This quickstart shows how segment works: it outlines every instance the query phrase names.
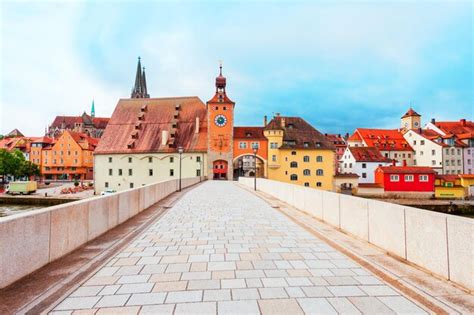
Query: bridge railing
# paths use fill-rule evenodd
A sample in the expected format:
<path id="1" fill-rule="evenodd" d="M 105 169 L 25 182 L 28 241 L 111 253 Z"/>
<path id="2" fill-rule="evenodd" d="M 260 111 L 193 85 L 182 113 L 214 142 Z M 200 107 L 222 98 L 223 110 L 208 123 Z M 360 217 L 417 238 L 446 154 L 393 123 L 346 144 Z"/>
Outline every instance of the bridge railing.
<path id="1" fill-rule="evenodd" d="M 11 216 L 0 219 L 0 288 L 3 288 L 49 263 L 71 252 L 81 246 L 120 224 L 178 190 L 178 180 L 169 180 L 119 192 L 111 195 L 96 197 Z M 182 189 L 200 182 L 200 177 L 182 179 Z"/>
<path id="2" fill-rule="evenodd" d="M 306 213 L 335 227 L 373 244 L 392 254 L 411 262 L 437 275 L 454 282 L 470 290 L 474 290 L 474 219 L 466 218 L 390 203 L 351 196 L 265 179 L 258 179 L 257 189 L 283 201 Z M 253 179 L 240 177 L 238 181 L 242 184 L 253 188 Z"/>

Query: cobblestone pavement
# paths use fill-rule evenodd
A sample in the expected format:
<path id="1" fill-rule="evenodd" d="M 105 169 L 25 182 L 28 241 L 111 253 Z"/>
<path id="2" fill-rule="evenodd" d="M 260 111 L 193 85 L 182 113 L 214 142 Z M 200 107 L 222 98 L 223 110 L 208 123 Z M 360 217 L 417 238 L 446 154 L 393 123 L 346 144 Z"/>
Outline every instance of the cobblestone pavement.
<path id="1" fill-rule="evenodd" d="M 378 313 L 425 313 L 421 308 L 354 262 L 304 230 L 254 195 L 231 182 L 209 181 L 190 191 L 171 208 L 169 212 L 111 260 L 94 275 L 56 306 L 52 314 L 107 314 L 125 313 L 130 314 L 294 314 Z"/>

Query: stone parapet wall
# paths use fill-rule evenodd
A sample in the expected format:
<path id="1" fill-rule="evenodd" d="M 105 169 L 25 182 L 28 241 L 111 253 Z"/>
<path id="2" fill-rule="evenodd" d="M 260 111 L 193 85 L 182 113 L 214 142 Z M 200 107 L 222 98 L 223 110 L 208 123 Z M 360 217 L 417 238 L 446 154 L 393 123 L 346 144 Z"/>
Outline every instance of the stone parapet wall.
<path id="1" fill-rule="evenodd" d="M 474 292 L 474 220 L 447 214 L 442 214 L 412 207 L 329 192 L 266 179 L 257 179 L 257 189 L 283 201 L 306 213 L 331 225 L 379 247 L 390 253 L 417 265 L 439 276 L 454 282 Z M 253 188 L 253 179 L 240 177 L 239 182 L 244 185 Z"/>
<path id="2" fill-rule="evenodd" d="M 127 220 L 178 190 L 178 180 L 168 180 L 108 195 L 73 202 L 11 216 L 0 219 L 0 289 L 5 287 L 51 262 L 69 253 Z M 199 182 L 199 177 L 182 179 L 182 188 L 188 187 Z"/>

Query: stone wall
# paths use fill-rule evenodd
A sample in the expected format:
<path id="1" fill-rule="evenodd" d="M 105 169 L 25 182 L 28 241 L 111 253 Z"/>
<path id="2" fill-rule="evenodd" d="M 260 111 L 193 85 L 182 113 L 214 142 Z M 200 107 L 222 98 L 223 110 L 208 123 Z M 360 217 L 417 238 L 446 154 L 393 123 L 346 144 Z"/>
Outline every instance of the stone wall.
<path id="1" fill-rule="evenodd" d="M 178 180 L 169 180 L 119 192 L 111 195 L 92 198 L 11 216 L 0 219 L 0 289 L 29 274 L 47 264 L 67 254 L 125 221 L 178 190 Z M 182 179 L 182 188 L 196 184 L 200 181 L 199 177 Z"/>
<path id="2" fill-rule="evenodd" d="M 437 275 L 454 282 L 472 291 L 474 290 L 474 219 L 433 212 L 416 208 L 340 194 L 264 179 L 258 179 L 257 189 L 279 199 L 312 216 L 379 247 L 394 255 L 411 262 Z M 239 178 L 239 183 L 253 188 L 253 179 L 247 178 Z"/>

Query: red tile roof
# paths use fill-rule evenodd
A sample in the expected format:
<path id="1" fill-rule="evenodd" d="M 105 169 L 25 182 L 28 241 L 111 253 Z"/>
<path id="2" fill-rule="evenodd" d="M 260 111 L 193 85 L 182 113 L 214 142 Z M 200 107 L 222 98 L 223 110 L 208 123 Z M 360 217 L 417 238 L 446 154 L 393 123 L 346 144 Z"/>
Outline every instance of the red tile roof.
<path id="1" fill-rule="evenodd" d="M 207 151 L 207 115 L 205 104 L 197 97 L 171 97 L 164 98 L 120 99 L 95 152 L 97 154 L 124 153 L 167 152 L 175 152 L 178 146 L 182 146 L 186 152 L 202 152 Z M 163 131 L 167 131 L 170 145 L 162 145 L 162 139 Z M 195 133 L 197 116 L 199 120 L 199 132 Z M 172 143 L 172 134 L 176 134 Z M 176 122 L 176 130 L 172 127 Z"/>
<path id="2" fill-rule="evenodd" d="M 325 136 L 327 140 L 332 142 L 336 147 L 346 147 L 347 145 L 344 139 L 341 135 L 337 134 L 325 134 Z"/>
<path id="3" fill-rule="evenodd" d="M 82 116 L 56 116 L 54 120 L 51 125 L 52 128 L 57 128 L 62 129 L 63 123 L 65 129 L 74 129 L 76 123 L 93 124 L 96 128 L 101 129 L 105 129 L 110 118 L 101 117 L 97 117 L 93 118 L 89 115 L 84 113 Z"/>
<path id="4" fill-rule="evenodd" d="M 381 166 L 377 168 L 379 169 L 386 173 L 393 174 L 433 174 L 437 173 L 430 167 L 414 166 Z"/>
<path id="5" fill-rule="evenodd" d="M 420 117 L 421 115 L 416 112 L 410 107 L 410 108 L 401 118 L 416 116 Z"/>
<path id="6" fill-rule="evenodd" d="M 474 122 L 463 119 L 459 121 L 454 121 L 436 122 L 433 124 L 445 133 L 449 135 L 456 135 L 460 139 L 467 139 L 474 138 Z"/>
<path id="7" fill-rule="evenodd" d="M 396 129 L 377 129 L 361 128 L 357 128 L 353 135 L 348 139 L 353 141 L 359 138 L 363 140 L 368 147 L 375 147 L 382 151 L 413 151 L 412 147 L 408 143 L 405 139 L 400 131 Z"/>
<path id="8" fill-rule="evenodd" d="M 284 134 L 283 139 L 283 145 L 279 148 L 294 149 L 317 149 L 334 150 L 335 148 L 333 144 L 325 138 L 326 137 L 303 119 L 299 117 L 290 117 L 276 116 L 266 125 L 265 130 L 283 130 Z"/>
<path id="9" fill-rule="evenodd" d="M 383 156 L 377 148 L 373 147 L 349 147 L 349 149 L 351 153 L 354 157 L 357 162 L 391 162 L 391 160 Z"/>
<path id="10" fill-rule="evenodd" d="M 248 127 L 244 126 L 240 126 L 238 127 L 234 127 L 234 138 L 237 139 L 255 139 L 266 140 L 266 139 L 263 132 L 264 131 L 264 127 L 260 127 L 250 126 Z"/>

